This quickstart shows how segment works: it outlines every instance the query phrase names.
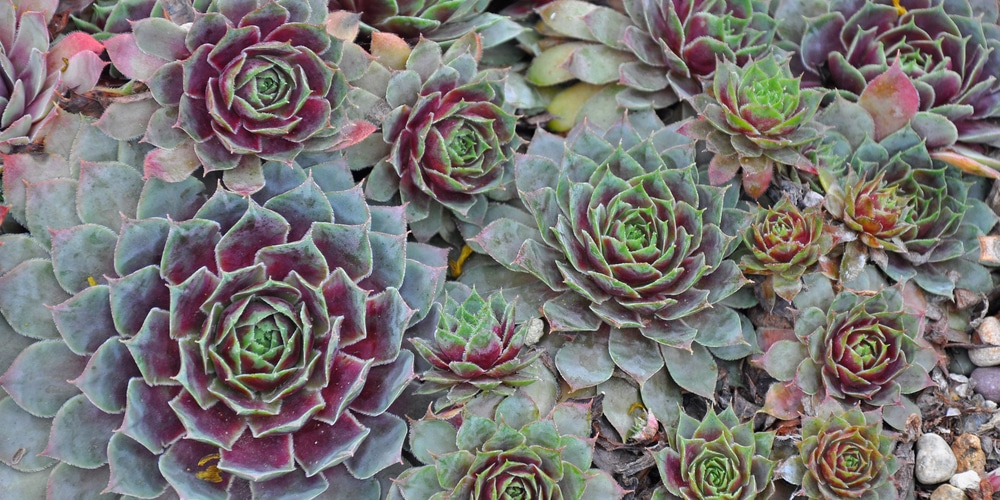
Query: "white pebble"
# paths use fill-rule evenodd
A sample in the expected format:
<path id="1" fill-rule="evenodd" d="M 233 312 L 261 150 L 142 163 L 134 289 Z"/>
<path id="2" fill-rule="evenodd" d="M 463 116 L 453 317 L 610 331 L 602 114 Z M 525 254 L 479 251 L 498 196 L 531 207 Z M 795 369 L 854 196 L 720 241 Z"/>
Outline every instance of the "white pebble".
<path id="1" fill-rule="evenodd" d="M 966 491 L 973 490 L 979 491 L 980 485 L 980 476 L 974 469 L 953 475 L 949 481 L 949 484 Z"/>
<path id="2" fill-rule="evenodd" d="M 915 475 L 918 482 L 927 485 L 938 484 L 946 481 L 953 476 L 957 468 L 957 460 L 951 448 L 940 435 L 928 433 L 923 435 L 918 439 L 915 466 Z"/>

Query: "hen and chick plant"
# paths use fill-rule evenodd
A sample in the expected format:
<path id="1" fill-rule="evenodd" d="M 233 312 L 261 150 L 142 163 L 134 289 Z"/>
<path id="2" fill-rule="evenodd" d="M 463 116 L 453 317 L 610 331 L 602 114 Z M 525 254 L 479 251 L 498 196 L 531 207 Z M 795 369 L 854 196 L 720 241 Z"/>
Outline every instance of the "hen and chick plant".
<path id="1" fill-rule="evenodd" d="M 990 181 L 999 178 L 1000 116 L 1000 5 L 990 0 L 694 0 L 556 1 L 0 0 L 0 485 L 19 498 L 339 498 L 347 491 L 361 499 L 609 500 L 646 492 L 654 498 L 894 498 L 908 491 L 890 432 L 903 431 L 921 411 L 915 400 L 947 360 L 929 332 L 962 334 L 996 286 L 994 263 L 977 252 L 999 222 L 986 200 Z M 644 456 L 641 471 L 615 468 L 608 454 L 625 448 Z M 751 409 L 733 403 L 736 390 Z"/>

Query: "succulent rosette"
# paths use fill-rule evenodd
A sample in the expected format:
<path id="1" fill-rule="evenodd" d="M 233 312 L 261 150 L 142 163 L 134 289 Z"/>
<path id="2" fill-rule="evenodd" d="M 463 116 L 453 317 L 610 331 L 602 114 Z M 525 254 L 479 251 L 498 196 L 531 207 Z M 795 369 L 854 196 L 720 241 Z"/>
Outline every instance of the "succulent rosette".
<path id="1" fill-rule="evenodd" d="M 661 493 L 657 498 L 678 498 L 686 500 L 699 500 L 713 498 L 748 500 L 758 498 L 767 498 L 774 491 L 771 479 L 775 463 L 769 459 L 774 436 L 771 432 L 753 432 L 752 422 L 741 424 L 730 406 L 718 415 L 712 407 L 701 421 L 682 413 L 670 446 L 654 453 L 660 475 L 668 494 Z"/>
<path id="2" fill-rule="evenodd" d="M 323 25 L 327 12 L 322 2 L 281 2 L 258 0 L 247 2 L 219 0 L 204 14 L 198 12 L 189 28 L 157 17 L 135 21 L 132 32 L 115 36 L 105 41 L 112 62 L 126 77 L 146 84 L 152 93 L 126 98 L 108 107 L 99 125 L 107 134 L 123 140 L 141 137 L 158 147 L 145 158 L 145 175 L 171 182 L 183 180 L 201 166 L 205 172 L 222 171 L 227 187 L 237 192 L 254 192 L 262 187 L 261 165 L 264 160 L 290 163 L 300 152 L 333 150 L 355 144 L 376 128 L 365 121 L 349 119 L 342 105 L 350 87 L 337 66 L 345 42 L 328 34 Z"/>
<path id="3" fill-rule="evenodd" d="M 549 289 L 538 297 L 521 296 L 529 305 L 540 308 L 552 331 L 599 332 L 599 336 L 611 335 L 611 356 L 620 360 L 622 369 L 643 380 L 664 366 L 655 359 L 640 369 L 618 357 L 624 350 L 693 349 L 707 355 L 703 348 L 743 345 L 739 314 L 720 303 L 746 283 L 735 262 L 726 258 L 737 246 L 735 226 L 743 222 L 742 213 L 730 208 L 735 201 L 724 189 L 700 184 L 690 154 L 690 141 L 659 124 L 654 115 L 644 113 L 622 121 L 604 132 L 587 124 L 575 128 L 565 139 L 538 130 L 526 153 L 518 157 L 515 175 L 518 191 L 530 214 L 500 217 L 470 241 L 512 271 L 531 273 Z"/>
<path id="4" fill-rule="evenodd" d="M 795 323 L 794 339 L 778 340 L 768 348 L 760 363 L 776 379 L 790 383 L 795 389 L 820 401 L 829 398 L 849 404 L 863 403 L 872 407 L 899 407 L 908 403 L 902 396 L 914 393 L 932 384 L 928 372 L 935 365 L 936 357 L 927 342 L 918 337 L 917 318 L 903 310 L 903 298 L 896 289 L 886 288 L 866 297 L 846 290 L 834 295 L 826 278 L 819 277 L 811 282 L 812 289 L 808 298 L 800 294 L 793 303 L 800 311 Z M 785 391 L 776 383 L 769 392 L 769 407 L 794 391 Z M 898 429 L 902 422 L 890 422 Z"/>
<path id="5" fill-rule="evenodd" d="M 741 65 L 751 58 L 760 58 L 769 51 L 776 24 L 769 14 L 767 2 L 756 0 L 628 0 L 618 3 L 617 10 L 577 0 L 557 0 L 538 8 L 542 24 L 541 33 L 558 38 L 568 38 L 572 41 L 545 49 L 533 62 L 536 75 L 529 68 L 528 77 L 537 84 L 549 85 L 575 79 L 594 84 L 619 83 L 625 87 L 618 97 L 618 103 L 629 109 L 660 108 L 676 103 L 678 97 L 686 99 L 703 92 L 703 87 L 714 76 L 718 58 Z"/>
<path id="6" fill-rule="evenodd" d="M 392 75 L 385 98 L 393 109 L 383 121 L 383 140 L 392 147 L 387 157 L 375 165 L 366 185 L 366 193 L 375 200 L 386 201 L 398 194 L 400 201 L 406 205 L 411 229 L 418 240 L 425 241 L 437 234 L 455 233 L 455 220 L 481 226 L 490 199 L 503 200 L 513 197 L 513 172 L 514 150 L 520 141 L 515 132 L 516 119 L 504 97 L 504 74 L 495 70 L 478 71 L 476 55 L 483 51 L 477 36 L 469 35 L 458 41 L 444 54 L 437 43 L 425 39 L 420 41 L 407 56 L 406 69 Z"/>
<path id="7" fill-rule="evenodd" d="M 427 465 L 410 468 L 395 479 L 387 498 L 391 500 L 417 500 L 473 498 L 487 500 L 611 500 L 620 499 L 625 493 L 608 473 L 591 467 L 595 439 L 591 438 L 591 403 L 566 402 L 555 405 L 547 416 L 541 415 L 538 407 L 530 397 L 520 392 L 501 401 L 492 414 L 484 417 L 465 412 L 458 427 L 446 420 L 427 418 L 412 423 L 410 444 L 416 458 Z"/>
<path id="8" fill-rule="evenodd" d="M 980 279 L 989 273 L 976 262 L 978 256 L 968 260 L 965 255 L 978 249 L 978 237 L 990 231 L 998 219 L 968 195 L 970 185 L 943 162 L 933 158 L 924 140 L 909 127 L 904 127 L 881 142 L 865 139 L 845 165 L 846 174 L 836 179 L 828 172 L 824 172 L 828 188 L 826 206 L 857 238 L 847 244 L 841 263 L 842 278 L 849 279 L 869 260 L 875 263 L 890 277 L 897 281 L 913 279 L 923 290 L 951 298 L 956 287 L 978 292 L 990 288 L 989 280 Z"/>
<path id="9" fill-rule="evenodd" d="M 486 47 L 492 47 L 517 35 L 521 30 L 518 25 L 505 17 L 486 11 L 490 0 L 475 0 L 458 2 L 443 0 L 328 0 L 329 11 L 342 10 L 359 14 L 363 30 L 392 33 L 416 43 L 420 37 L 447 44 L 473 31 L 482 33 Z"/>
<path id="10" fill-rule="evenodd" d="M 515 387 L 531 384 L 535 378 L 519 372 L 540 356 L 541 350 L 529 353 L 524 350 L 527 331 L 526 324 L 515 324 L 514 303 L 509 304 L 498 291 L 483 299 L 475 290 L 458 283 L 448 283 L 438 325 L 431 341 L 415 337 L 410 339 L 417 353 L 432 366 L 420 376 L 424 383 L 418 392 L 431 393 L 448 390 L 448 395 L 438 404 L 457 404 L 483 393 L 512 394 Z"/>
<path id="11" fill-rule="evenodd" d="M 314 164 L 307 175 L 300 167 L 268 162 L 264 169 L 268 187 L 251 199 L 219 188 L 212 192 L 196 178 L 176 183 L 142 179 L 138 168 L 146 148 L 121 147 L 93 128 L 68 118 L 59 125 L 83 129 L 66 151 L 85 143 L 106 157 L 70 161 L 53 145 L 47 155 L 8 155 L 4 180 L 13 213 L 32 233 L 3 236 L 0 310 L 16 335 L 28 339 L 0 380 L 10 397 L 4 401 L 3 422 L 40 429 L 13 442 L 31 456 L 30 473 L 57 464 L 35 476 L 54 485 L 49 493 L 67 488 L 151 498 L 170 492 L 186 498 L 266 498 L 290 490 L 319 494 L 333 484 L 354 486 L 362 497 L 378 498 L 378 481 L 368 480 L 399 459 L 406 431 L 405 421 L 387 410 L 413 376 L 413 354 L 400 349 L 404 333 L 423 319 L 443 283 L 445 252 L 407 241 L 400 208 L 369 207 L 342 160 Z M 98 469 L 83 487 L 75 483 L 82 469 Z"/>
<path id="12" fill-rule="evenodd" d="M 976 2 L 931 0 L 843 0 L 808 5 L 797 0 L 782 0 L 775 16 L 806 21 L 790 22 L 779 30 L 798 50 L 804 70 L 802 83 L 837 88 L 845 95 L 856 98 L 871 81 L 886 71 L 893 59 L 899 56 L 902 70 L 913 82 L 919 95 L 919 108 L 947 117 L 958 129 L 959 152 L 974 144 L 1000 145 L 1000 129 L 997 125 L 1000 103 L 1000 29 L 997 24 L 997 10 L 972 7 Z"/>
<path id="13" fill-rule="evenodd" d="M 900 466 L 892 451 L 895 441 L 882 431 L 882 417 L 876 412 L 864 413 L 857 408 L 837 411 L 827 408 L 818 416 L 802 419 L 802 440 L 799 444 L 799 456 L 791 458 L 791 465 L 801 479 L 800 493 L 811 499 L 833 499 L 853 498 L 873 500 L 899 498 L 892 478 Z"/>
<path id="14" fill-rule="evenodd" d="M 762 288 L 765 299 L 773 306 L 776 295 L 790 302 L 802 288 L 801 276 L 819 261 L 820 257 L 833 250 L 833 237 L 826 231 L 822 207 L 815 206 L 800 210 L 788 197 L 784 197 L 773 206 L 766 209 L 759 207 L 754 221 L 743 233 L 744 246 L 750 251 L 740 259 L 740 267 L 746 274 L 766 276 Z"/>
<path id="15" fill-rule="evenodd" d="M 47 26 L 58 2 L 35 1 L 17 2 L 10 0 L 0 0 L 0 151 L 9 152 L 12 146 L 21 145 L 34 141 L 44 122 L 52 117 L 55 109 L 55 101 L 59 91 L 69 88 L 85 91 L 94 87 L 104 65 L 98 55 L 104 50 L 100 43 L 85 33 L 75 33 L 62 39 L 50 47 L 50 38 Z"/>
<path id="16" fill-rule="evenodd" d="M 801 152 L 805 148 L 821 139 L 821 128 L 812 121 L 824 94 L 814 89 L 799 89 L 799 79 L 793 76 L 786 62 L 779 62 L 775 57 L 751 60 L 741 67 L 723 60 L 712 81 L 712 86 L 706 93 L 694 96 L 690 101 L 700 116 L 683 127 L 680 131 L 690 137 L 706 141 L 706 146 L 714 155 L 709 166 L 709 178 L 713 184 L 725 183 L 741 169 L 744 190 L 754 198 L 760 197 L 770 184 L 777 164 L 790 165 L 809 173 L 816 173 L 815 165 Z"/>

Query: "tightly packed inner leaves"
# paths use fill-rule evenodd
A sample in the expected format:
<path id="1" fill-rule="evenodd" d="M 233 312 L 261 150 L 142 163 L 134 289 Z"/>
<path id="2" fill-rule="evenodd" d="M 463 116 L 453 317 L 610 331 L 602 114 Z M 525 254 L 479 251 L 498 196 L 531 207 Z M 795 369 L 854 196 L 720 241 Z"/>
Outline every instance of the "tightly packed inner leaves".
<path id="1" fill-rule="evenodd" d="M 0 0 L 0 490 L 12 498 L 297 499 L 505 500 L 923 498 L 950 493 L 977 500 L 1000 492 L 997 330 L 1000 152 L 1000 4 L 995 0 L 681 0 L 339 1 L 313 0 Z M 922 443 L 937 439 L 957 451 L 934 452 Z M 944 455 L 954 470 L 927 472 Z"/>

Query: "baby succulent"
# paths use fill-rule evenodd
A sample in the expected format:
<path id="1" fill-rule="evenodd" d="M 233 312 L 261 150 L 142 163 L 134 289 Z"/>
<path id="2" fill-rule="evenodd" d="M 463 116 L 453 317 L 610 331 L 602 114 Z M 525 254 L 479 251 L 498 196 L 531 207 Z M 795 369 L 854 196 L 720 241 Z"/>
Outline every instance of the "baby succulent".
<path id="1" fill-rule="evenodd" d="M 595 439 L 591 438 L 591 403 L 569 402 L 557 404 L 547 416 L 542 416 L 535 402 L 524 393 L 517 393 L 502 401 L 488 418 L 465 412 L 458 427 L 449 421 L 430 417 L 411 423 L 410 446 L 417 459 L 426 464 L 406 470 L 394 481 L 387 498 L 391 500 L 434 500 L 474 498 L 484 500 L 614 500 L 622 498 L 624 492 L 607 472 L 591 467 Z"/>
<path id="2" fill-rule="evenodd" d="M 801 151 L 821 138 L 819 126 L 811 121 L 824 95 L 820 90 L 800 89 L 798 78 L 793 76 L 787 62 L 780 62 L 774 57 L 765 57 L 758 60 L 751 60 L 741 67 L 722 60 L 706 93 L 693 96 L 690 101 L 700 116 L 682 127 L 681 132 L 693 138 L 706 141 L 707 147 L 714 155 L 709 166 L 709 179 L 714 185 L 729 181 L 742 167 L 742 180 L 744 189 L 752 198 L 759 198 L 770 185 L 776 164 L 789 165 L 809 173 L 816 173 L 816 168 Z"/>
<path id="3" fill-rule="evenodd" d="M 149 86 L 151 97 L 135 97 L 112 104 L 103 115 L 100 126 L 111 136 L 124 140 L 140 136 L 158 148 L 145 157 L 145 175 L 171 182 L 181 181 L 202 166 L 205 172 L 222 171 L 227 188 L 248 194 L 262 188 L 261 162 L 270 160 L 290 163 L 301 151 L 326 151 L 346 147 L 369 135 L 376 128 L 367 122 L 349 120 L 342 105 L 349 88 L 338 66 L 344 42 L 328 34 L 323 25 L 327 10 L 316 2 L 282 2 L 255 0 L 249 3 L 220 1 L 207 13 L 197 13 L 191 26 L 180 26 L 162 18 L 146 18 L 133 23 L 132 32 L 115 36 L 105 41 L 113 65 L 126 76 Z"/>
<path id="4" fill-rule="evenodd" d="M 773 492 L 772 475 L 775 463 L 769 459 L 774 435 L 767 432 L 753 432 L 753 422 L 741 424 L 731 406 L 718 415 L 712 407 L 700 422 L 682 412 L 671 445 L 653 454 L 666 491 L 659 490 L 653 498 L 662 499 L 704 500 L 718 498 L 738 500 L 749 500 L 768 497 Z"/>
<path id="5" fill-rule="evenodd" d="M 895 288 L 885 288 L 867 297 L 845 290 L 834 296 L 826 278 L 819 277 L 811 282 L 811 297 L 805 298 L 800 294 L 794 302 L 800 311 L 795 323 L 794 339 L 779 340 L 769 347 L 762 360 L 763 367 L 776 379 L 789 382 L 796 390 L 786 391 L 779 382 L 769 390 L 769 403 L 802 404 L 780 399 L 803 393 L 814 398 L 815 403 L 829 398 L 848 404 L 863 403 L 870 407 L 899 406 L 903 395 L 914 393 L 932 384 L 928 372 L 934 365 L 936 357 L 926 342 L 915 336 L 919 333 L 916 317 L 903 311 L 903 298 Z M 897 428 L 901 422 L 892 422 Z"/>
<path id="6" fill-rule="evenodd" d="M 502 295 L 497 291 L 484 300 L 477 292 L 457 283 L 449 283 L 438 325 L 432 341 L 419 338 L 410 339 L 416 351 L 433 366 L 420 377 L 425 381 L 419 392 L 428 393 L 449 390 L 447 397 L 439 402 L 439 406 L 460 403 L 483 392 L 512 394 L 515 387 L 530 384 L 535 379 L 517 372 L 538 358 L 542 351 L 527 353 L 523 350 L 527 331 L 526 324 L 515 326 L 514 303 L 507 304 Z"/>
<path id="7" fill-rule="evenodd" d="M 478 70 L 476 60 L 482 49 L 479 38 L 471 33 L 459 40 L 444 54 L 437 43 L 423 38 L 409 54 L 404 69 L 393 75 L 388 84 L 386 99 L 393 109 L 383 121 L 383 140 L 392 147 L 388 156 L 376 165 L 366 184 L 366 193 L 375 200 L 385 201 L 398 193 L 401 202 L 406 204 L 411 229 L 418 240 L 425 241 L 437 234 L 451 235 L 455 234 L 455 219 L 481 226 L 490 199 L 510 199 L 513 195 L 513 170 L 514 150 L 520 142 L 515 132 L 516 119 L 504 98 L 504 75 L 496 70 Z"/>
<path id="8" fill-rule="evenodd" d="M 0 280 L 0 310 L 22 336 L 46 339 L 23 348 L 0 382 L 14 400 L 6 400 L 2 418 L 27 420 L 52 431 L 24 440 L 33 455 L 42 449 L 59 463 L 50 480 L 61 486 L 72 485 L 78 468 L 99 470 L 87 484 L 88 497 L 103 491 L 149 499 L 166 493 L 188 498 L 268 498 L 293 489 L 318 495 L 332 484 L 352 484 L 362 497 L 378 498 L 377 481 L 366 481 L 399 459 L 406 432 L 405 421 L 387 410 L 413 377 L 413 354 L 400 348 L 404 333 L 426 315 L 443 282 L 445 252 L 407 241 L 400 207 L 369 207 L 343 164 L 313 164 L 308 175 L 299 167 L 269 163 L 263 168 L 268 187 L 253 199 L 220 189 L 211 194 L 196 178 L 176 183 L 142 179 L 138 166 L 120 161 L 72 162 L 57 154 L 16 156 L 3 181 L 24 186 L 13 211 L 38 237 L 7 238 L 0 250 L 6 266 Z M 37 214 L 33 204 L 46 203 L 46 213 Z M 90 140 L 87 151 L 94 152 L 101 140 Z M 113 141 L 112 152 L 131 151 Z M 35 231 L 40 224 L 54 229 Z"/>
<path id="9" fill-rule="evenodd" d="M 833 237 L 826 229 L 822 208 L 816 205 L 801 211 L 788 197 L 784 197 L 773 206 L 767 209 L 759 207 L 754 222 L 743 232 L 743 241 L 749 252 L 740 260 L 740 266 L 746 274 L 766 276 L 762 286 L 763 295 L 768 305 L 773 307 L 776 295 L 790 302 L 802 288 L 801 276 L 819 261 L 820 257 L 829 253 L 833 246 Z"/>
<path id="10" fill-rule="evenodd" d="M 833 410 L 831 406 L 822 410 L 819 415 L 802 419 L 802 440 L 799 444 L 799 456 L 791 458 L 791 466 L 801 480 L 799 493 L 811 499 L 831 500 L 849 498 L 876 500 L 899 498 L 892 479 L 900 465 L 892 452 L 894 440 L 883 432 L 882 419 L 878 411 L 866 413 L 857 408 Z"/>

